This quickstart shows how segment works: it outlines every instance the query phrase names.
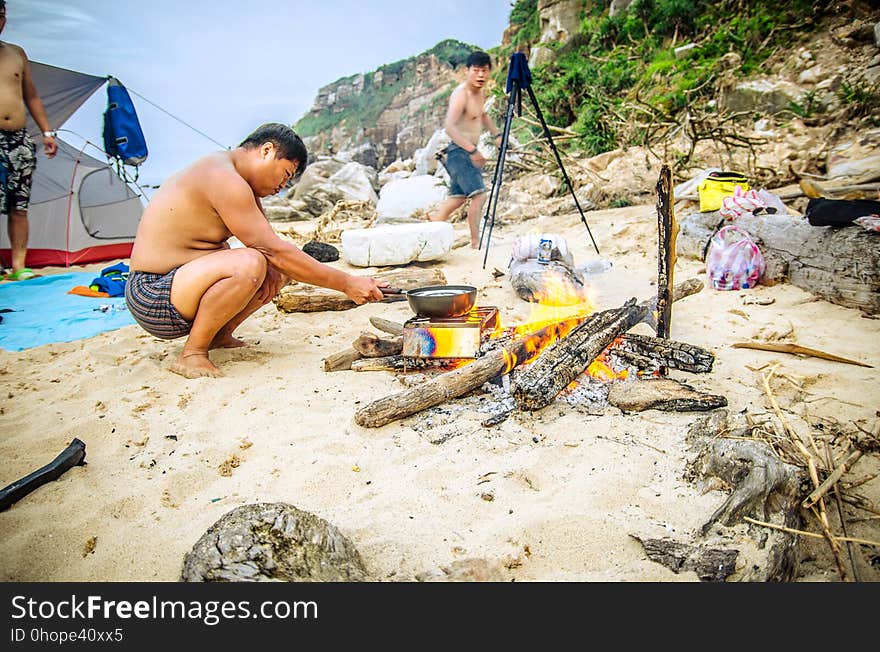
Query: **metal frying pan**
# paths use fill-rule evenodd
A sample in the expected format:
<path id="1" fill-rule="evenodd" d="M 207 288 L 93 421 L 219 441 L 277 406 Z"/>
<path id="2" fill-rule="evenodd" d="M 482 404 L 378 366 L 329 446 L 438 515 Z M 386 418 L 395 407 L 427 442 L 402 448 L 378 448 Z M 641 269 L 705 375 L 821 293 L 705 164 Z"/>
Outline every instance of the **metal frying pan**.
<path id="1" fill-rule="evenodd" d="M 417 288 L 410 290 L 402 290 L 398 288 L 380 288 L 384 295 L 405 295 L 413 312 L 420 317 L 437 318 L 446 318 L 462 316 L 470 312 L 476 302 L 476 287 L 463 285 L 437 285 Z"/>

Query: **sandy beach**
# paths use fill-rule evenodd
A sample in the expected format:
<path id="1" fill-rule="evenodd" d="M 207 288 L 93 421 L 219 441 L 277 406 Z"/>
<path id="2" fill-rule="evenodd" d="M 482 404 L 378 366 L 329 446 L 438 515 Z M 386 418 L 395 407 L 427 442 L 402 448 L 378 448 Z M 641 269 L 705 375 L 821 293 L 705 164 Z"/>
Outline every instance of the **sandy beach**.
<path id="1" fill-rule="evenodd" d="M 442 568 L 465 568 L 463 579 L 504 581 L 697 582 L 695 572 L 677 573 L 649 559 L 634 535 L 687 539 L 728 496 L 722 488 L 702 491 L 682 477 L 689 457 L 684 434 L 700 413 L 649 411 L 625 414 L 610 405 L 598 414 L 584 413 L 561 401 L 534 413 L 516 412 L 498 426 L 482 427 L 490 400 L 479 392 L 376 429 L 359 428 L 352 419 L 357 408 L 404 387 L 390 372 L 323 372 L 322 358 L 348 347 L 375 315 L 403 323 L 412 314 L 404 303 L 367 305 L 343 312 L 283 313 L 269 303 L 237 331 L 250 346 L 211 353 L 225 377 L 185 379 L 168 371 L 183 341 L 160 341 L 133 325 L 89 339 L 0 354 L 0 487 L 50 462 L 75 437 L 86 443 L 86 465 L 75 468 L 0 513 L 0 581 L 178 581 L 184 555 L 214 521 L 241 504 L 283 501 L 328 520 L 355 544 L 375 581 L 444 579 Z M 731 415 L 773 416 L 761 383 L 761 371 L 778 362 L 775 396 L 795 428 L 871 429 L 880 409 L 880 321 L 816 298 L 788 283 L 742 291 L 704 290 L 673 305 L 672 338 L 709 349 L 717 358 L 710 374 L 669 374 L 704 392 L 726 396 Z M 656 294 L 657 218 L 653 204 L 587 213 L 601 256 L 613 262 L 613 269 L 592 278 L 596 309 L 617 307 L 633 296 L 641 301 Z M 506 272 L 513 238 L 536 229 L 565 235 L 578 265 L 597 257 L 577 213 L 497 226 L 485 270 L 481 253 L 462 246 L 429 266 L 442 268 L 448 282 L 476 285 L 479 304 L 499 306 L 504 324 L 527 322 L 531 305 L 517 297 L 507 275 L 494 278 L 493 268 Z M 873 368 L 781 353 L 731 348 L 730 343 L 752 339 L 788 341 L 870 364 Z M 837 581 L 824 541 L 810 539 L 799 578 L 806 581 Z M 706 279 L 703 262 L 678 258 L 674 280 Z M 850 536 L 880 540 L 877 517 L 850 526 Z M 860 461 L 859 477 L 880 471 L 876 454 Z M 880 480 L 863 484 L 859 491 L 880 505 Z M 861 579 L 877 582 L 880 570 L 875 563 Z M 755 297 L 773 300 L 765 306 L 747 301 Z M 642 323 L 633 332 L 653 333 Z"/>

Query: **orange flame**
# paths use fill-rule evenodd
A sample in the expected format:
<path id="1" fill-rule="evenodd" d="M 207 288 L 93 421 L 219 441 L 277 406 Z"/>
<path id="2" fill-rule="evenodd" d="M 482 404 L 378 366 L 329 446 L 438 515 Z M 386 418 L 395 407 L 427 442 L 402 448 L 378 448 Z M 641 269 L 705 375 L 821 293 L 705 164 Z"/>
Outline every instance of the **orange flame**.
<path id="1" fill-rule="evenodd" d="M 586 290 L 574 286 L 570 278 L 552 269 L 548 269 L 544 281 L 543 291 L 539 294 L 534 295 L 535 301 L 531 303 L 529 318 L 523 323 L 504 328 L 499 324 L 492 336 L 510 335 L 514 339 L 525 338 L 521 352 L 524 360 L 518 359 L 515 353 L 505 352 L 506 374 L 520 363 L 526 363 L 535 358 L 538 354 L 558 340 L 564 337 L 595 310 L 594 303 Z"/>

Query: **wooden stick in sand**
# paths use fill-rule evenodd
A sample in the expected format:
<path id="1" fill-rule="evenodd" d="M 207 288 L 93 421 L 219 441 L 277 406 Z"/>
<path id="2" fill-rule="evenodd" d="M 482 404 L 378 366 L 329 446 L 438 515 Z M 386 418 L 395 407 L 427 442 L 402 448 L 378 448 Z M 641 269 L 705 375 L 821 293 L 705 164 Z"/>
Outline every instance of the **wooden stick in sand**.
<path id="1" fill-rule="evenodd" d="M 823 359 L 872 368 L 872 365 L 838 356 L 818 350 L 790 343 L 752 342 L 738 342 L 731 345 L 735 348 L 745 348 L 768 351 L 806 355 Z"/>

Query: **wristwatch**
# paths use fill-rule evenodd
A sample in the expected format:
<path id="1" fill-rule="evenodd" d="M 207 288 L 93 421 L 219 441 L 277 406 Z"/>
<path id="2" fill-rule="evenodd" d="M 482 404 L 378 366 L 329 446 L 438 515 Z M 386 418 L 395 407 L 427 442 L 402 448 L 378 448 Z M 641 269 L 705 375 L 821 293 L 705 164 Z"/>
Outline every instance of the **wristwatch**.
<path id="1" fill-rule="evenodd" d="M 57 137 L 57 132 L 53 131 L 43 131 L 41 135 L 45 138 L 53 138 L 53 139 Z"/>

